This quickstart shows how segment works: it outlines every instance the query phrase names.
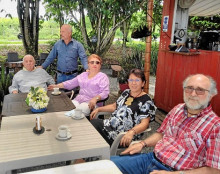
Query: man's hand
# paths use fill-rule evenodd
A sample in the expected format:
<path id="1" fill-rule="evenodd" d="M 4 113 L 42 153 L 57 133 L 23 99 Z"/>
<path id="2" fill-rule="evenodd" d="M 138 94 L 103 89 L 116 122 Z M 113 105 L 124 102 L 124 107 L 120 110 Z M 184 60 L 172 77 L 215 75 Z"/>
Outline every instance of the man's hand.
<path id="1" fill-rule="evenodd" d="M 99 112 L 99 108 L 96 108 L 95 111 L 94 109 L 90 115 L 90 120 L 94 119 L 98 112 Z"/>
<path id="2" fill-rule="evenodd" d="M 134 134 L 132 131 L 128 131 L 122 138 L 120 142 L 120 145 L 124 147 L 129 146 L 133 138 Z"/>
<path id="3" fill-rule="evenodd" d="M 36 68 L 42 68 L 43 70 L 43 67 L 41 66 L 36 66 Z"/>
<path id="4" fill-rule="evenodd" d="M 11 92 L 14 94 L 18 94 L 18 92 L 19 91 L 15 90 Z"/>
<path id="5" fill-rule="evenodd" d="M 152 174 L 173 174 L 175 172 L 173 172 L 162 170 L 158 171 L 160 170 L 152 170 L 154 171 L 149 173 Z"/>
<path id="6" fill-rule="evenodd" d="M 50 85 L 46 88 L 50 91 L 51 89 L 52 91 L 54 87 L 55 89 L 56 85 Z"/>
<path id="7" fill-rule="evenodd" d="M 129 146 L 126 150 L 121 153 L 122 154 L 130 154 L 131 155 L 136 153 L 140 153 L 143 147 L 144 146 L 140 143 L 136 143 L 136 144 Z"/>

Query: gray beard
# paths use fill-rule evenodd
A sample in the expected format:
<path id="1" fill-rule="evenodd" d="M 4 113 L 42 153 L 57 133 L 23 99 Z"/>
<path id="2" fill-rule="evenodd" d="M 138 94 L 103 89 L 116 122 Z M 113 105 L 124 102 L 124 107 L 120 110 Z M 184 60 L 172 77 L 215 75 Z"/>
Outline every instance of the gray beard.
<path id="1" fill-rule="evenodd" d="M 194 110 L 200 110 L 206 108 L 209 104 L 209 97 L 207 97 L 207 99 L 203 102 L 201 104 L 201 102 L 193 106 L 189 104 L 189 100 L 186 99 L 185 94 L 184 97 L 184 101 L 187 107 L 188 108 Z"/>

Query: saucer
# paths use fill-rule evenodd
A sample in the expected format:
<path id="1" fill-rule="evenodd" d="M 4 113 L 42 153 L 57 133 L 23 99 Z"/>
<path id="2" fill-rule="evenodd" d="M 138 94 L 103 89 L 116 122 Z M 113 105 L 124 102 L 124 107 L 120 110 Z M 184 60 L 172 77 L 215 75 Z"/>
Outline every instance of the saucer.
<path id="1" fill-rule="evenodd" d="M 67 140 L 71 138 L 72 136 L 70 132 L 68 132 L 67 135 L 67 137 L 60 137 L 59 134 L 60 133 L 56 134 L 56 137 L 55 135 L 56 139 L 61 140 Z"/>
<path id="2" fill-rule="evenodd" d="M 60 95 L 61 93 L 61 91 L 57 92 L 59 93 L 54 93 L 54 91 L 50 93 L 53 95 Z"/>
<path id="3" fill-rule="evenodd" d="M 82 119 L 86 116 L 82 113 L 80 117 L 75 117 L 74 113 L 71 117 L 72 117 L 72 118 L 77 120 Z"/>

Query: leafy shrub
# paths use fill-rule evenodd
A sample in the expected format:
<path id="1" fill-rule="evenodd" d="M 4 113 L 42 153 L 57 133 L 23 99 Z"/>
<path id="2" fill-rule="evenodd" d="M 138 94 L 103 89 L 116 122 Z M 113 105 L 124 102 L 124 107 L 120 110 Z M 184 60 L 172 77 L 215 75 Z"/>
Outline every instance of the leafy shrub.
<path id="1" fill-rule="evenodd" d="M 13 76 L 13 74 L 12 73 L 8 74 L 5 74 L 5 68 L 4 63 L 5 62 L 1 63 L 1 72 L 0 87 L 0 110 L 2 109 L 2 105 L 3 101 L 5 95 L 9 94 L 9 92 L 8 88 L 11 84 Z"/>

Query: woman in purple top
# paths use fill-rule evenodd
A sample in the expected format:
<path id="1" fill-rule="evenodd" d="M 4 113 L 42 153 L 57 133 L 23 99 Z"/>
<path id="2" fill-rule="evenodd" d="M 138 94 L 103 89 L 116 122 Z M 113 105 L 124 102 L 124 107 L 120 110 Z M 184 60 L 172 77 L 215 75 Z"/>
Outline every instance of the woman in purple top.
<path id="1" fill-rule="evenodd" d="M 72 101 L 76 108 L 80 108 L 85 115 L 89 115 L 90 111 L 91 110 L 95 108 L 96 106 L 97 101 L 107 98 L 109 94 L 109 80 L 106 74 L 100 72 L 101 64 L 102 64 L 102 60 L 98 55 L 94 54 L 93 54 L 88 57 L 88 64 L 89 70 L 88 72 L 84 72 L 72 79 L 58 84 L 56 85 L 50 85 L 47 90 L 51 90 L 56 87 L 60 88 L 64 88 L 70 90 L 74 88 L 79 86 L 80 88 L 79 94 Z"/>

